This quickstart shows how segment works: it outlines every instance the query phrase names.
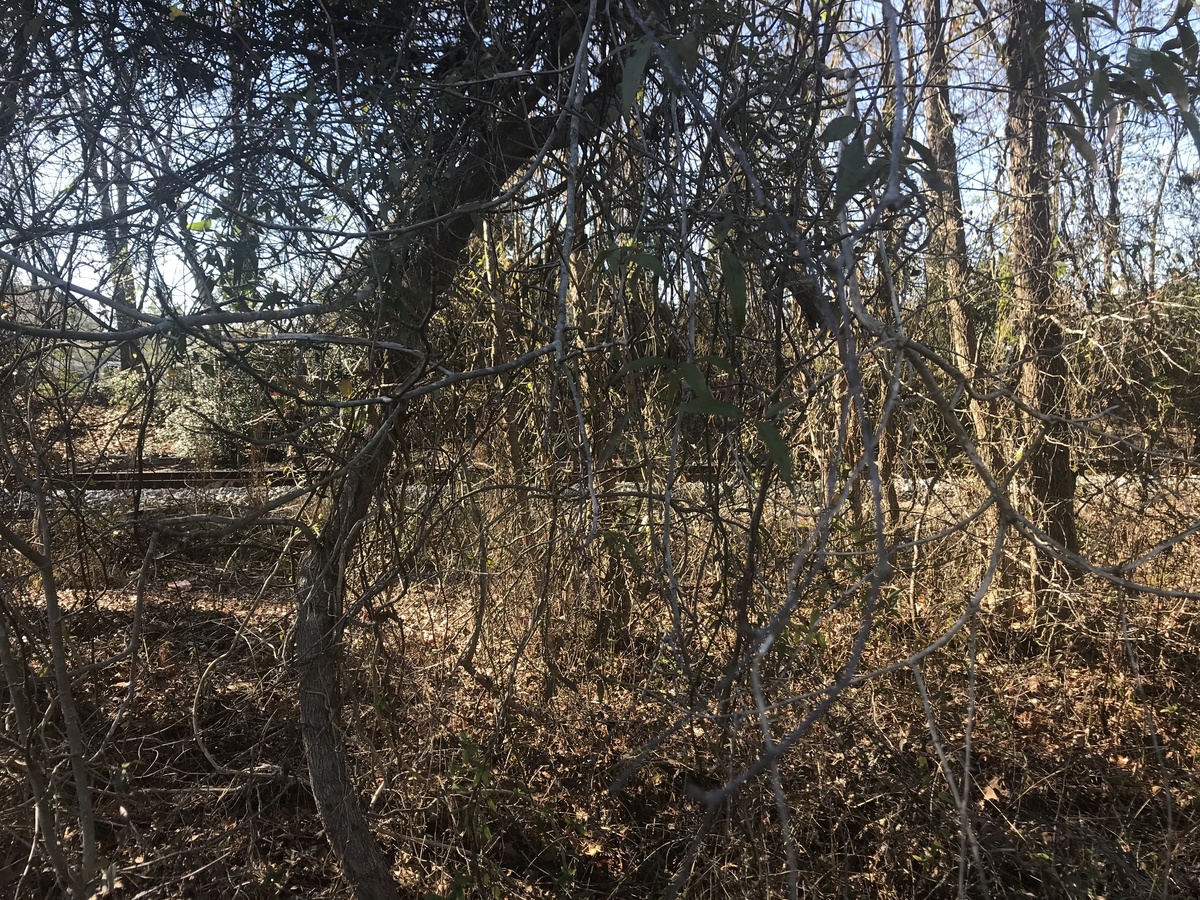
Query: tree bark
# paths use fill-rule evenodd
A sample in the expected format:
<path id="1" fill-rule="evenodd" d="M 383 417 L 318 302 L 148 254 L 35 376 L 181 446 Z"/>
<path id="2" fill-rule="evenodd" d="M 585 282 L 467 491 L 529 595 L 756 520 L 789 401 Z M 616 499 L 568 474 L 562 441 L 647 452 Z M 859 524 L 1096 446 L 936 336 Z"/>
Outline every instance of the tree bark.
<path id="1" fill-rule="evenodd" d="M 392 457 L 394 443 L 383 434 L 373 445 L 368 444 L 336 493 L 327 524 L 314 543 L 300 571 L 297 586 L 297 660 L 302 730 L 313 791 L 329 842 L 358 900 L 391 900 L 399 896 L 389 867 L 373 836 L 354 789 L 341 734 L 340 645 L 344 569 L 383 473 Z"/>
<path id="2" fill-rule="evenodd" d="M 948 308 L 951 345 L 959 368 L 969 384 L 977 375 L 978 348 L 975 330 L 965 301 L 969 293 L 971 271 L 968 257 L 953 118 L 950 105 L 947 23 L 941 0 L 926 0 L 925 36 L 927 80 L 925 102 L 927 142 L 943 186 L 930 197 L 931 257 L 928 267 L 931 296 L 936 301 L 944 302 Z M 989 446 L 993 452 L 984 453 L 984 459 L 994 464 L 997 460 L 985 408 L 967 396 L 966 402 L 976 441 L 982 451 Z"/>
<path id="3" fill-rule="evenodd" d="M 1072 552 L 1078 551 L 1074 504 L 1075 480 L 1071 465 L 1067 419 L 1069 415 L 1068 380 L 1063 327 L 1058 319 L 1064 312 L 1054 290 L 1050 204 L 1048 126 L 1050 113 L 1044 40 L 1047 33 L 1045 0 L 1012 3 L 1008 48 L 1007 73 L 1010 92 L 1006 128 L 1011 190 L 1009 204 L 1015 321 L 1013 331 L 1019 342 L 1021 364 L 1017 397 L 1040 414 L 1023 416 L 1014 451 L 1027 470 L 1021 490 L 1027 520 L 1058 546 Z M 1077 575 L 1077 568 L 1063 561 L 1061 551 L 1043 546 L 1034 552 L 1032 592 L 1043 607 L 1048 588 L 1065 574 Z"/>

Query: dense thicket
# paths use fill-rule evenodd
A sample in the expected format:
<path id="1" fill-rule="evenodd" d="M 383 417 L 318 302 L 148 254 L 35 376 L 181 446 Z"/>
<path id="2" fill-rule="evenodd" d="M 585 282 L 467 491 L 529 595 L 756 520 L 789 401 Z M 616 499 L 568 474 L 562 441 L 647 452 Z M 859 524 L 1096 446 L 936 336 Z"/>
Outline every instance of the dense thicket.
<path id="1" fill-rule="evenodd" d="M 168 896 L 186 882 L 200 892 L 338 891 L 313 845 L 268 851 L 260 830 L 291 809 L 309 837 L 321 829 L 344 883 L 359 897 L 710 892 L 981 896 L 1194 888 L 1187 723 L 1173 678 L 1191 651 L 1195 509 L 1195 229 L 1197 48 L 1191 8 L 927 4 L 919 11 L 849 4 L 520 2 L 164 5 L 17 1 L 4 6 L 0 86 L 0 455 L 6 503 L 0 630 L 11 767 L 3 792 L 19 892 Z M 1143 768 L 1072 818 L 1022 775 L 1005 736 L 1041 726 L 1001 702 L 1008 686 L 1087 667 L 1106 673 L 1103 741 L 1081 725 L 1082 743 Z M 99 479 L 165 467 L 245 472 L 237 503 L 215 493 L 99 495 Z M 224 853 L 184 849 L 183 833 L 221 843 L 199 784 L 209 778 L 246 798 Z M 175 828 L 147 824 L 148 798 L 172 777 L 189 785 Z M 1047 852 L 1079 879 L 1052 881 L 1025 833 L 1081 833 Z M 1084 862 L 1071 856 L 1102 832 L 1113 837 Z M 1137 753 L 1116 739 L 1137 715 Z"/>

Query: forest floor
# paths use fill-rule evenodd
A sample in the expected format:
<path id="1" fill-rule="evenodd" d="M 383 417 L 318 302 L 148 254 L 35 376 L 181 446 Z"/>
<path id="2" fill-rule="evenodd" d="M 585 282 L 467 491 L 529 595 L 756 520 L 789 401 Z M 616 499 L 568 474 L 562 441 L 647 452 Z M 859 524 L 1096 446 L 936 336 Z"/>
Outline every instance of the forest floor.
<path id="1" fill-rule="evenodd" d="M 1121 592 L 1091 577 L 1070 588 L 1049 620 L 1016 603 L 985 603 L 974 623 L 914 670 L 905 666 L 845 691 L 783 757 L 777 771 L 789 816 L 784 830 L 770 778 L 758 777 L 707 816 L 702 798 L 750 764 L 763 747 L 752 699 L 743 687 L 721 694 L 725 646 L 713 639 L 708 669 L 682 673 L 663 628 L 667 598 L 626 581 L 585 580 L 539 592 L 528 573 L 491 586 L 492 600 L 480 615 L 477 577 L 430 564 L 354 615 L 345 632 L 345 738 L 361 794 L 406 898 L 661 898 L 676 879 L 688 897 L 786 897 L 789 834 L 801 897 L 1183 898 L 1200 896 L 1200 621 L 1193 601 Z M 102 895 L 118 898 L 346 897 L 307 783 L 294 671 L 292 578 L 300 547 L 264 527 L 218 541 L 166 542 L 139 596 L 140 545 L 96 531 L 66 555 L 100 562 L 62 588 L 72 664 L 103 677 L 81 677 L 76 684 L 96 798 L 98 836 L 109 873 Z M 860 667 L 864 672 L 906 659 L 943 633 L 962 612 L 969 565 L 909 557 L 877 618 Z M 832 608 L 815 640 L 779 643 L 761 675 L 771 681 L 778 727 L 798 726 L 811 703 L 803 697 L 834 679 L 861 622 L 857 609 Z M 19 766 L 9 764 L 0 781 L 0 896 L 53 897 L 53 879 L 31 854 L 32 814 Z M 1156 523 L 1118 496 L 1091 496 L 1081 508 L 1085 540 L 1109 557 L 1133 559 L 1151 547 Z M 76 439 L 90 435 L 84 467 L 138 452 L 136 431 L 115 420 L 80 422 Z M 1200 552 L 1186 542 L 1138 572 L 1152 585 L 1187 588 L 1200 583 Z M 31 634 L 42 612 L 37 583 L 26 579 L 7 604 Z M 1195 499 L 1178 490 L 1169 515 L 1195 521 Z M 52 707 L 45 728 L 47 743 L 59 740 Z M 693 584 L 694 594 L 717 596 L 711 584 Z M 617 630 L 607 616 L 624 603 Z M 968 747 L 970 782 L 961 798 Z"/>
<path id="2" fill-rule="evenodd" d="M 949 772 L 960 780 L 969 698 L 974 697 L 968 843 L 911 672 L 899 671 L 844 694 L 780 765 L 797 853 L 801 897 L 956 897 L 961 858 L 978 853 L 991 897 L 1183 897 L 1200 895 L 1200 822 L 1196 814 L 1200 752 L 1200 636 L 1191 604 L 1145 596 L 1126 602 L 1127 624 L 1112 603 L 1087 605 L 1036 637 L 1007 622 L 984 620 L 975 638 L 973 675 L 963 650 L 932 657 L 922 669 Z M 346 731 L 361 789 L 400 883 L 410 897 L 657 897 L 682 869 L 690 870 L 686 896 L 784 896 L 784 846 L 769 784 L 757 780 L 719 810 L 711 833 L 692 845 L 704 818 L 697 792 L 719 785 L 750 756 L 752 742 L 727 723 L 700 718 L 656 746 L 630 775 L 629 764 L 674 721 L 686 702 L 655 691 L 662 650 L 647 633 L 627 646 L 574 655 L 550 672 L 536 653 L 517 665 L 481 654 L 469 673 L 457 665 L 473 618 L 470 604 L 451 605 L 454 585 L 415 585 L 383 614 L 350 626 Z M 306 781 L 289 644 L 292 607 L 281 580 L 254 594 L 229 569 L 180 560 L 155 574 L 139 608 L 128 591 L 73 590 L 67 594 L 75 659 L 94 662 L 120 652 L 137 617 L 138 664 L 113 666 L 79 696 L 91 747 L 105 747 L 93 763 L 100 833 L 114 897 L 344 897 Z M 3 795 L 5 891 L 44 896 L 48 872 L 22 871 L 30 831 L 22 784 L 10 769 Z M 869 653 L 877 660 L 904 655 L 912 638 L 909 625 L 879 628 Z M 970 896 L 985 896 L 973 864 L 966 876 Z M 920 614 L 932 630 L 946 611 L 927 606 Z"/>

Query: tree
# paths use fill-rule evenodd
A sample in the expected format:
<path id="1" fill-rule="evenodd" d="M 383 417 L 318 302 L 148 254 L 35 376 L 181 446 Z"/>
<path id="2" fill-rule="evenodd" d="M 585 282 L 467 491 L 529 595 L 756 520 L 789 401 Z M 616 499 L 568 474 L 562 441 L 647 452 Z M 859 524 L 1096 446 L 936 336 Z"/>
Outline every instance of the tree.
<path id="1" fill-rule="evenodd" d="M 978 345 L 975 328 L 967 302 L 971 294 L 971 276 L 959 175 L 959 164 L 950 99 L 950 70 L 948 52 L 947 20 L 940 0 L 927 0 L 925 8 L 925 119 L 929 151 L 936 165 L 934 172 L 938 183 L 933 191 L 929 216 L 932 235 L 929 279 L 932 294 L 948 306 L 951 341 L 957 364 L 968 383 L 974 379 L 978 362 Z M 995 440 L 981 404 L 967 398 L 976 441 L 982 444 Z"/>
<path id="2" fill-rule="evenodd" d="M 1006 46 L 1009 95 L 1006 134 L 1011 191 L 1009 216 L 1014 298 L 1014 328 L 1018 344 L 1020 376 L 1016 398 L 1022 405 L 1026 417 L 1013 445 L 1014 457 L 1028 467 L 1028 522 L 1041 535 L 1029 537 L 1037 549 L 1033 588 L 1034 596 L 1043 596 L 1061 568 L 1077 573 L 1077 566 L 1062 554 L 1079 554 L 1074 508 L 1075 478 L 1071 462 L 1066 350 L 1062 319 L 1066 311 L 1054 288 L 1053 233 L 1050 214 L 1049 95 L 1046 56 L 1048 25 L 1044 2 L 1013 4 Z"/>

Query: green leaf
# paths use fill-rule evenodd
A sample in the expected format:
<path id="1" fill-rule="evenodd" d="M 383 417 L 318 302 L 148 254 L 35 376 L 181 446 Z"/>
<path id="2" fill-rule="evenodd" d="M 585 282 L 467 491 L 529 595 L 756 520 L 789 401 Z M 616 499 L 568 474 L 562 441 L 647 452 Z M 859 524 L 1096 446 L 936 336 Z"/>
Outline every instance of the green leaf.
<path id="1" fill-rule="evenodd" d="M 846 202 L 858 189 L 862 181 L 866 168 L 866 160 L 865 147 L 861 137 L 845 145 L 839 161 L 836 178 L 835 205 L 840 206 Z"/>
<path id="2" fill-rule="evenodd" d="M 1086 137 L 1080 129 L 1072 125 L 1060 124 L 1058 130 L 1072 145 L 1077 153 L 1092 167 L 1096 165 L 1097 159 L 1094 151 Z"/>
<path id="3" fill-rule="evenodd" d="M 1109 11 L 1095 4 L 1086 3 L 1082 5 L 1082 10 L 1086 16 L 1093 18 L 1098 18 L 1106 24 L 1112 31 L 1120 31 L 1120 27 Z"/>
<path id="4" fill-rule="evenodd" d="M 723 248 L 720 255 L 723 284 L 729 296 L 734 331 L 740 334 L 745 328 L 747 309 L 747 287 L 745 271 L 739 258 L 729 249 Z"/>
<path id="5" fill-rule="evenodd" d="M 627 255 L 629 261 L 652 273 L 661 279 L 665 280 L 667 276 L 665 266 L 659 258 L 651 254 L 641 251 L 630 251 Z"/>
<path id="6" fill-rule="evenodd" d="M 595 269 L 605 265 L 613 271 L 619 271 L 621 266 L 632 263 L 665 280 L 667 276 L 666 269 L 661 259 L 652 254 L 626 246 L 604 248 L 596 256 L 592 264 Z"/>
<path id="7" fill-rule="evenodd" d="M 631 113 L 637 100 L 637 96 L 643 84 L 645 72 L 649 60 L 651 49 L 650 44 L 645 41 L 639 41 L 635 45 L 625 65 L 622 80 L 622 112 L 626 115 Z"/>
<path id="8" fill-rule="evenodd" d="M 1066 10 L 1068 19 L 1072 27 L 1074 34 L 1079 37 L 1085 34 L 1082 22 L 1082 5 L 1078 3 L 1069 3 Z"/>
<path id="9" fill-rule="evenodd" d="M 645 356 L 631 359 L 625 362 L 619 369 L 617 374 L 622 375 L 641 371 L 652 368 L 669 366 L 672 362 L 668 357 L 654 356 Z"/>
<path id="10" fill-rule="evenodd" d="M 924 167 L 920 174 L 930 189 L 937 191 L 947 191 L 949 187 L 942 178 L 939 170 L 939 166 L 931 150 L 924 144 L 910 137 L 906 143 L 916 152 Z"/>
<path id="11" fill-rule="evenodd" d="M 607 551 L 615 556 L 624 556 L 629 562 L 636 573 L 641 574 L 645 570 L 645 566 L 632 541 L 623 531 L 613 530 L 603 530 L 600 535 Z"/>
<path id="12" fill-rule="evenodd" d="M 684 380 L 698 397 L 712 398 L 711 392 L 702 373 L 694 363 L 685 362 L 679 365 L 675 373 L 675 378 Z"/>
<path id="13" fill-rule="evenodd" d="M 593 268 L 598 269 L 603 266 L 612 258 L 621 252 L 624 248 L 614 246 L 602 249 L 596 255 L 592 264 Z"/>
<path id="14" fill-rule="evenodd" d="M 1178 33 L 1181 49 L 1184 57 L 1190 66 L 1195 66 L 1200 56 L 1200 45 L 1195 34 L 1187 23 L 1182 21 L 1177 24 Z"/>
<path id="15" fill-rule="evenodd" d="M 756 422 L 756 428 L 759 438 L 765 446 L 770 457 L 777 467 L 784 481 L 790 484 L 794 479 L 795 470 L 793 457 L 789 446 L 774 425 L 765 420 Z"/>
<path id="16" fill-rule="evenodd" d="M 1099 111 L 1105 108 L 1111 96 L 1108 77 L 1104 69 L 1099 68 L 1091 75 L 1092 95 L 1092 111 Z"/>
<path id="17" fill-rule="evenodd" d="M 1086 128 L 1087 120 L 1080 106 L 1074 100 L 1067 96 L 1061 96 L 1057 99 L 1069 112 L 1074 123 L 1077 128 L 1082 129 Z M 1077 86 L 1073 91 L 1079 89 Z"/>
<path id="18" fill-rule="evenodd" d="M 1172 57 L 1166 53 L 1152 52 L 1149 57 L 1150 66 L 1156 76 L 1156 83 L 1172 95 L 1178 107 L 1182 110 L 1188 109 L 1190 105 L 1187 81 L 1185 76 Z"/>
<path id="19" fill-rule="evenodd" d="M 1151 51 L 1140 47 L 1132 46 L 1128 49 L 1126 62 L 1131 71 L 1137 75 L 1141 76 L 1150 65 L 1150 55 Z"/>
<path id="20" fill-rule="evenodd" d="M 734 374 L 734 367 L 730 360 L 718 354 L 705 354 L 696 357 L 696 362 L 706 364 L 730 374 Z"/>
<path id="21" fill-rule="evenodd" d="M 680 36 L 672 42 L 672 47 L 678 57 L 684 71 L 691 73 L 695 71 L 699 63 L 700 55 L 699 51 L 700 43 L 700 35 L 696 32 L 691 32 Z"/>
<path id="22" fill-rule="evenodd" d="M 868 164 L 865 161 L 865 153 L 862 148 L 862 141 L 857 140 L 858 149 L 852 154 L 844 154 L 838 169 L 836 185 L 835 205 L 839 206 L 845 203 L 855 194 L 876 181 L 888 171 L 890 164 L 887 158 L 879 158 Z M 855 144 L 847 146 L 848 151 Z"/>
<path id="23" fill-rule="evenodd" d="M 189 222 L 187 229 L 191 231 L 203 232 L 212 228 L 214 223 L 210 217 Z"/>
<path id="24" fill-rule="evenodd" d="M 777 401 L 769 405 L 764 412 L 764 416 L 768 419 L 774 418 L 777 415 L 793 407 L 803 405 L 803 401 L 799 398 L 789 398 L 789 399 Z"/>
<path id="25" fill-rule="evenodd" d="M 833 143 L 847 138 L 857 130 L 859 122 L 855 116 L 843 115 L 832 120 L 821 135 L 820 140 L 825 143 Z"/>
<path id="26" fill-rule="evenodd" d="M 722 417 L 736 420 L 742 418 L 743 414 L 742 410 L 734 404 L 710 396 L 698 397 L 681 405 L 680 410 L 685 413 L 691 414 Z"/>
<path id="27" fill-rule="evenodd" d="M 1200 151 L 1200 122 L 1195 113 L 1188 110 L 1181 110 L 1180 113 L 1182 119 L 1192 137 L 1199 153 Z"/>
<path id="28" fill-rule="evenodd" d="M 595 456 L 595 463 L 597 467 L 604 467 L 615 457 L 624 440 L 624 435 L 634 414 L 634 410 L 631 409 L 622 414 L 616 421 L 613 426 L 612 432 L 603 446 Z"/>

